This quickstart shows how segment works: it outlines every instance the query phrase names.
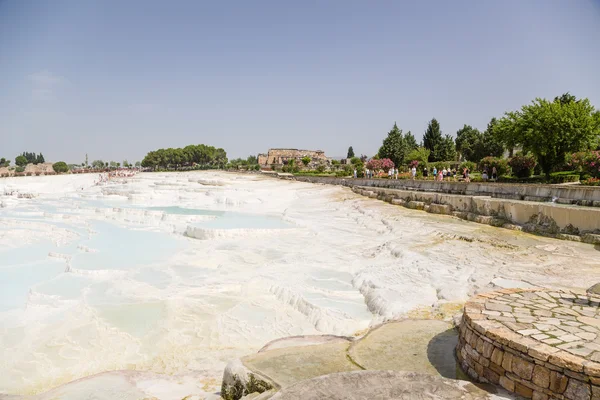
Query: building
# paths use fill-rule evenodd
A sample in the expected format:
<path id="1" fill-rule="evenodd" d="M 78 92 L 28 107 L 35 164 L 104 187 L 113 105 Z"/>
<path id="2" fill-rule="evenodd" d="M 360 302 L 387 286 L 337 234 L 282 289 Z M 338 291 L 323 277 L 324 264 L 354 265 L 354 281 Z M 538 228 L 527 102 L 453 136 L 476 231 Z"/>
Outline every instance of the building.
<path id="1" fill-rule="evenodd" d="M 257 156 L 259 165 L 266 167 L 269 166 L 279 166 L 286 165 L 292 158 L 297 164 L 301 163 L 304 157 L 311 157 L 311 164 L 318 164 L 320 163 L 329 164 L 329 160 L 325 155 L 323 150 L 312 150 L 292 149 L 276 148 L 274 149 L 269 149 L 267 154 L 262 153 Z"/>

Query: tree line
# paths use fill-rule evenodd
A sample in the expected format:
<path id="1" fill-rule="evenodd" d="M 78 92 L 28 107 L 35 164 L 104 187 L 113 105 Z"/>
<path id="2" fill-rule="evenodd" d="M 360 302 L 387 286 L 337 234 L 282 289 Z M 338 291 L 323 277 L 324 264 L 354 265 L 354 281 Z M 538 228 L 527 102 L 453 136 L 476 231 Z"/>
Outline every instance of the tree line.
<path id="1" fill-rule="evenodd" d="M 506 112 L 501 119 L 492 118 L 483 132 L 466 124 L 456 132 L 455 138 L 450 134 L 443 135 L 438 121 L 434 117 L 429 123 L 424 133 L 422 142 L 418 144 L 410 131 L 404 135 L 395 122 L 384 140 L 375 158 L 389 158 L 396 165 L 407 164 L 414 160 L 424 160 L 428 162 L 449 161 L 463 161 L 478 162 L 487 157 L 502 157 L 506 150 L 512 158 L 516 149 L 520 149 L 521 154 L 533 156 L 547 177 L 551 172 L 564 166 L 568 155 L 575 152 L 600 149 L 600 112 L 593 107 L 588 99 L 578 99 L 568 92 L 551 100 L 537 98 L 527 105 L 522 106 L 520 110 Z M 355 154 L 350 146 L 348 156 Z"/>
<path id="2" fill-rule="evenodd" d="M 189 145 L 183 148 L 176 148 L 160 149 L 148 152 L 140 164 L 146 168 L 159 169 L 171 169 L 175 170 L 179 169 L 192 167 L 208 169 L 213 168 L 224 168 L 228 161 L 226 151 L 221 148 L 200 144 L 198 145 Z"/>

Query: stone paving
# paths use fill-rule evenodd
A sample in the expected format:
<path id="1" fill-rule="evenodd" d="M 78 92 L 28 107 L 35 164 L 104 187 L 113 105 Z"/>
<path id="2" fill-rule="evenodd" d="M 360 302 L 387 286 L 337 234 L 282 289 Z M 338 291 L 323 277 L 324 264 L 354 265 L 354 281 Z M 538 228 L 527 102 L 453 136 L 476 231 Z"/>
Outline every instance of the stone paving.
<path id="1" fill-rule="evenodd" d="M 591 296 L 582 291 L 557 291 L 541 289 L 504 289 L 491 293 L 481 294 L 471 299 L 465 306 L 464 316 L 460 331 L 457 355 L 463 368 L 471 376 L 480 381 L 498 384 L 527 398 L 546 399 L 550 398 L 571 399 L 600 399 L 600 296 Z"/>
<path id="2" fill-rule="evenodd" d="M 600 297 L 591 297 L 585 294 L 577 294 L 569 292 L 535 291 L 506 294 L 489 299 L 485 304 L 485 309 L 481 312 L 490 320 L 498 321 L 511 330 L 519 334 L 582 357 L 589 360 L 600 362 Z"/>

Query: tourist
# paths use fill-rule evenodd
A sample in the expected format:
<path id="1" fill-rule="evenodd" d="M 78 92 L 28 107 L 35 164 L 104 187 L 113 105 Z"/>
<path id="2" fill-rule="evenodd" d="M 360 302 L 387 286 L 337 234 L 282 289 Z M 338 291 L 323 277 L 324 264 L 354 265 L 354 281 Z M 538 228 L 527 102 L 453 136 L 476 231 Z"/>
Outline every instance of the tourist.
<path id="1" fill-rule="evenodd" d="M 425 167 L 423 170 L 423 178 L 426 180 L 428 180 L 428 167 Z"/>
<path id="2" fill-rule="evenodd" d="M 487 168 L 486 170 L 485 168 L 482 174 L 482 180 L 485 182 L 487 182 L 488 178 Z"/>
<path id="3" fill-rule="evenodd" d="M 492 169 L 492 180 L 496 181 L 497 179 L 497 170 L 495 166 L 493 166 Z"/>
<path id="4" fill-rule="evenodd" d="M 465 180 L 467 183 L 470 182 L 470 172 L 468 168 L 465 168 Z"/>
<path id="5" fill-rule="evenodd" d="M 452 172 L 453 180 L 456 181 L 457 181 L 457 172 L 456 168 L 453 168 Z"/>
<path id="6" fill-rule="evenodd" d="M 411 170 L 412 181 L 413 180 L 414 182 L 416 175 L 416 168 L 414 165 Z"/>
<path id="7" fill-rule="evenodd" d="M 396 180 L 398 179 L 398 175 L 399 171 L 398 168 L 395 168 L 394 173 L 395 171 L 395 178 Z"/>
<path id="8" fill-rule="evenodd" d="M 353 175 L 355 179 L 356 177 L 357 179 L 357 171 L 355 167 Z"/>
<path id="9" fill-rule="evenodd" d="M 433 170 L 433 177 L 435 181 L 437 178 L 437 169 L 434 165 Z"/>
<path id="10" fill-rule="evenodd" d="M 442 171 L 442 173 L 443 179 L 441 180 L 446 180 L 446 179 L 448 172 L 445 166 Z"/>

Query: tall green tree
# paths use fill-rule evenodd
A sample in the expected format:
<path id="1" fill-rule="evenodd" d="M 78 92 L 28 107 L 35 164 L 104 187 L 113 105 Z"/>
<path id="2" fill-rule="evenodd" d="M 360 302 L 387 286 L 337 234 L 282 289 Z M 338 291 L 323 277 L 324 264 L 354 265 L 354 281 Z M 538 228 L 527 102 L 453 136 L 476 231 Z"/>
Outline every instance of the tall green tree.
<path id="1" fill-rule="evenodd" d="M 457 156 L 455 147 L 454 138 L 448 134 L 443 137 L 438 150 L 438 157 L 443 161 L 455 161 Z"/>
<path id="2" fill-rule="evenodd" d="M 504 153 L 504 146 L 501 138 L 495 130 L 496 125 L 497 126 L 498 122 L 496 118 L 492 118 L 488 124 L 486 129 L 483 133 L 481 140 L 482 158 L 489 156 L 497 157 L 501 157 Z"/>
<path id="3" fill-rule="evenodd" d="M 596 110 L 587 99 L 576 100 L 572 95 L 567 93 L 551 101 L 537 97 L 531 104 L 522 106 L 520 110 L 508 112 L 504 116 L 493 129 L 497 136 L 505 143 L 522 146 L 525 152 L 529 151 L 535 155 L 540 166 L 547 178 L 554 168 L 564 165 L 566 154 L 594 147 L 600 135 L 600 111 Z"/>
<path id="4" fill-rule="evenodd" d="M 476 148 L 482 138 L 482 133 L 477 129 L 465 124 L 462 128 L 457 131 L 456 136 L 455 143 L 456 151 L 460 154 L 461 158 L 467 161 L 475 162 L 479 161 L 476 156 Z"/>
<path id="5" fill-rule="evenodd" d="M 393 127 L 388 133 L 387 137 L 383 141 L 382 145 L 378 152 L 379 159 L 388 158 L 392 160 L 395 165 L 401 165 L 404 160 L 406 152 L 406 147 L 402 133 L 402 131 L 398 128 L 395 122 Z"/>
<path id="6" fill-rule="evenodd" d="M 442 133 L 438 122 L 434 117 L 428 124 L 428 126 L 424 134 L 423 141 L 423 145 L 426 149 L 430 150 L 429 161 L 445 161 L 440 156 L 440 152 L 443 140 Z"/>
<path id="7" fill-rule="evenodd" d="M 346 158 L 350 159 L 354 157 L 355 155 L 354 151 L 352 146 L 351 145 L 348 149 L 347 153 L 347 157 Z"/>
<path id="8" fill-rule="evenodd" d="M 406 148 L 407 153 L 412 151 L 418 148 L 419 146 L 414 136 L 411 132 L 412 131 L 408 131 L 404 136 L 404 140 Z"/>

